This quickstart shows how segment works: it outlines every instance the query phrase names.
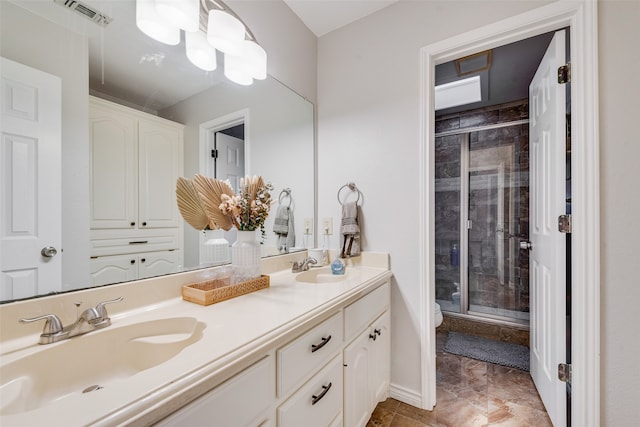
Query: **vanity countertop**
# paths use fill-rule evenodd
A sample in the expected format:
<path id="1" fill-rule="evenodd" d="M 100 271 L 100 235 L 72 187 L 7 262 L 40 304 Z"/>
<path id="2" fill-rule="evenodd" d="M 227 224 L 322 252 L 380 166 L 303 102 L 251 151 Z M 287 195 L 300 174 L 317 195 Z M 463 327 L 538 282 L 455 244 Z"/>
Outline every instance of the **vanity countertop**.
<path id="1" fill-rule="evenodd" d="M 257 353 L 307 322 L 331 313 L 368 292 L 374 286 L 391 276 L 387 254 L 365 254 L 349 262 L 346 280 L 333 283 L 312 284 L 296 282 L 295 274 L 285 269 L 270 274 L 270 287 L 209 306 L 203 306 L 185 301 L 178 295 L 150 304 L 111 314 L 112 325 L 102 330 L 72 338 L 74 340 L 100 334 L 111 329 L 153 320 L 191 317 L 204 324 L 201 338 L 185 348 L 176 356 L 163 363 L 130 376 L 104 381 L 100 390 L 84 394 L 79 390 L 31 411 L 0 416 L 0 423 L 3 427 L 33 425 L 55 425 L 74 426 L 87 425 L 106 426 L 128 424 L 146 424 L 168 408 L 177 409 L 194 397 L 182 395 L 182 391 L 188 389 L 204 391 L 217 381 L 223 380 L 226 372 L 234 367 L 238 360 Z M 2 342 L 2 365 L 49 347 L 37 345 L 38 334 Z M 51 369 L 73 370 L 75 365 L 71 363 L 67 366 L 51 366 Z M 91 354 L 79 359 L 91 364 Z M 24 347 L 24 340 L 32 340 L 32 344 Z M 119 296 L 114 288 L 111 299 Z M 64 341 L 49 346 L 65 345 Z"/>

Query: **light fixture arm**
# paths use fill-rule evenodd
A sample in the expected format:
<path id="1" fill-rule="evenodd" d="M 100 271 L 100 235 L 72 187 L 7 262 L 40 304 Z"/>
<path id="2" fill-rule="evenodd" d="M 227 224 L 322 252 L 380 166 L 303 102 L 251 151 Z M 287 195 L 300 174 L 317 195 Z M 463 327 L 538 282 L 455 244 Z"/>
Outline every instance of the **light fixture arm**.
<path id="1" fill-rule="evenodd" d="M 245 35 L 247 39 L 258 43 L 255 36 L 246 24 L 232 9 L 221 0 L 200 0 L 200 29 L 206 34 L 207 32 L 209 11 L 214 10 L 220 10 L 226 12 L 240 21 L 245 26 Z"/>

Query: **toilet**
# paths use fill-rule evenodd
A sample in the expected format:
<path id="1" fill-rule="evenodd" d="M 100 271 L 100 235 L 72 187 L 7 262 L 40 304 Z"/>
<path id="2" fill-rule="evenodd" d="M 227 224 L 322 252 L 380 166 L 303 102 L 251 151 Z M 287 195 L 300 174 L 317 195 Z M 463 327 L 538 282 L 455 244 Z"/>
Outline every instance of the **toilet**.
<path id="1" fill-rule="evenodd" d="M 435 317 L 434 315 L 435 322 L 435 326 L 436 328 L 442 324 L 443 318 L 443 317 L 440 306 L 438 303 L 435 303 Z"/>

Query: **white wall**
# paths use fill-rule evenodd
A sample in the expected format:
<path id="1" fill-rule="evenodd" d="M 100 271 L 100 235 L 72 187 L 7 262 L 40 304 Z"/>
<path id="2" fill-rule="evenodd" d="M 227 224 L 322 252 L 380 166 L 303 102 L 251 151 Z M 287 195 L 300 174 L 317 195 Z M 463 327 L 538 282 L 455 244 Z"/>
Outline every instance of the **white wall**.
<path id="1" fill-rule="evenodd" d="M 640 232 L 637 223 L 640 210 L 640 166 L 640 147 L 637 124 L 640 113 L 640 84 L 636 78 L 640 69 L 640 50 L 637 45 L 640 38 L 640 2 L 604 0 L 599 5 L 599 62 L 600 131 L 601 243 L 601 425 L 606 426 L 626 426 L 637 425 L 640 415 L 640 368 L 637 363 L 640 352 L 639 332 L 640 276 L 638 272 Z"/>
<path id="2" fill-rule="evenodd" d="M 0 1 L 0 38 L 1 42 L 0 55 L 21 63 L 60 77 L 62 81 L 62 209 L 63 252 L 58 255 L 63 257 L 62 272 L 63 289 L 73 289 L 89 285 L 89 196 L 88 93 L 88 51 L 86 40 L 81 36 L 32 14 L 6 1 Z"/>
<path id="3" fill-rule="evenodd" d="M 392 325 L 393 331 L 392 382 L 397 391 L 410 397 L 420 391 L 420 376 L 418 322 L 417 214 L 419 121 L 419 49 L 431 43 L 542 5 L 542 2 L 493 2 L 477 1 L 402 2 L 321 38 L 318 44 L 318 111 L 319 217 L 334 216 L 336 226 L 340 211 L 335 196 L 337 189 L 347 181 L 355 181 L 365 195 L 363 206 L 366 250 L 390 250 L 395 280 L 392 295 Z M 637 272 L 639 231 L 636 225 L 640 202 L 640 194 L 635 183 L 640 182 L 640 148 L 634 123 L 638 115 L 639 84 L 633 77 L 640 66 L 639 34 L 640 2 L 605 0 L 599 6 L 600 95 L 602 231 L 602 289 L 601 374 L 602 426 L 632 426 L 640 416 L 640 370 L 637 366 L 637 356 L 640 352 L 637 330 L 640 283 Z M 337 236 L 333 236 L 332 246 L 337 247 Z"/>

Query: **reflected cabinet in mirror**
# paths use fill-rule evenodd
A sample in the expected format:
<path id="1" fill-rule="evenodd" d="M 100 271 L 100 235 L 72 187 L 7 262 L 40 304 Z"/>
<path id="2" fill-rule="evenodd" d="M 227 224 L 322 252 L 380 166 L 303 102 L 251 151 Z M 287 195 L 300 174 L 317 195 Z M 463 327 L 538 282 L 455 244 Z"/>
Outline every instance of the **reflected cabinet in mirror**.
<path id="1" fill-rule="evenodd" d="M 176 206 L 176 178 L 192 178 L 197 174 L 228 180 L 236 190 L 240 176 L 260 175 L 273 186 L 271 212 L 265 224 L 264 256 L 283 253 L 282 238 L 274 232 L 274 219 L 280 205 L 290 206 L 290 230 L 295 239 L 287 239 L 286 251 L 312 247 L 315 237 L 302 229 L 306 219 L 314 219 L 314 152 L 313 105 L 270 76 L 243 87 L 224 78 L 222 55 L 218 54 L 218 70 L 204 72 L 187 61 L 183 39 L 177 46 L 164 45 L 146 36 L 135 27 L 135 0 L 109 1 L 83 0 L 84 4 L 108 19 L 108 24 L 86 16 L 56 0 L 4 0 L 0 2 L 0 55 L 2 59 L 2 145 L 0 151 L 0 221 L 1 301 L 7 301 L 166 274 L 212 265 L 213 260 L 204 256 L 204 233 L 185 223 Z M 232 229 L 223 236 L 231 243 L 236 239 Z"/>

